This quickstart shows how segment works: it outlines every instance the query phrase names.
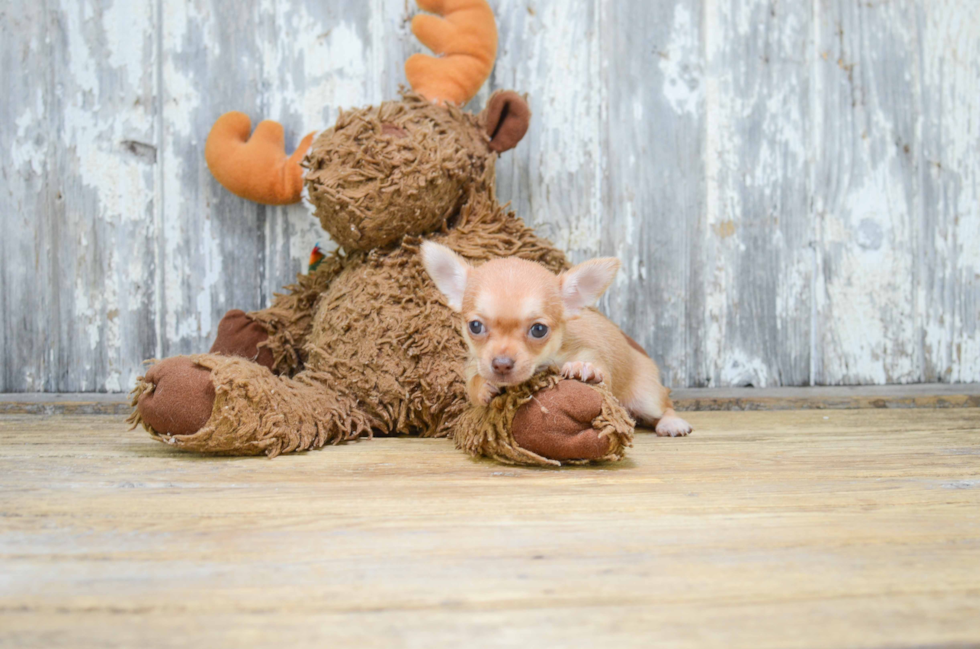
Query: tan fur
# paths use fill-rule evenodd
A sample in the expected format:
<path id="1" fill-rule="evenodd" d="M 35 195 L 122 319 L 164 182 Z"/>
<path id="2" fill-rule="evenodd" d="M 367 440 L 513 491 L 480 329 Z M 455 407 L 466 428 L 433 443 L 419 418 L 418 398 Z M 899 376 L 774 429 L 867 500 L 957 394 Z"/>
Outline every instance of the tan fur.
<path id="1" fill-rule="evenodd" d="M 485 405 L 505 386 L 523 383 L 536 373 L 549 368 L 560 370 L 567 377 L 595 383 L 604 383 L 635 418 L 656 428 L 659 435 L 687 435 L 691 429 L 673 410 L 668 389 L 661 384 L 659 369 L 653 360 L 633 347 L 616 325 L 590 305 L 607 289 L 620 265 L 613 259 L 592 260 L 557 275 L 537 263 L 517 258 L 496 259 L 474 269 L 452 252 L 427 242 L 423 247 L 424 262 L 437 285 L 453 303 L 459 303 L 463 321 L 462 331 L 469 350 L 465 373 L 469 398 L 476 404 Z M 512 361 L 513 368 L 502 373 L 494 367 L 494 359 Z M 535 324 L 548 327 L 548 334 L 539 340 L 530 334 Z M 469 326 L 474 322 L 480 323 L 481 333 L 474 333 Z M 466 278 L 461 287 L 459 278 Z"/>

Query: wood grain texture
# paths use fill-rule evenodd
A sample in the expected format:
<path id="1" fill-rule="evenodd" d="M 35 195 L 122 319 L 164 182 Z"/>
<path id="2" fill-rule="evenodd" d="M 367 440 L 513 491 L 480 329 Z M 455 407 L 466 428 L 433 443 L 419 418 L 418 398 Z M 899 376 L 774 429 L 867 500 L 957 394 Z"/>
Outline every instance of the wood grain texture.
<path id="1" fill-rule="evenodd" d="M 154 229 L 156 161 L 153 63 L 156 21 L 152 1 L 121 2 L 9 3 L 0 13 L 0 81 L 4 89 L 0 135 L 0 222 L 2 254 L 0 280 L 0 390 L 124 390 L 129 384 L 136 359 L 155 349 L 159 340 L 154 325 L 154 269 L 151 254 L 159 233 Z"/>
<path id="2" fill-rule="evenodd" d="M 568 252 L 575 262 L 599 255 L 602 236 L 601 170 L 604 154 L 600 141 L 601 107 L 604 92 L 600 77 L 599 2 L 577 2 L 576 11 L 570 11 L 567 4 L 559 2 L 529 4 L 523 0 L 500 0 L 494 4 L 500 27 L 497 62 L 489 82 L 474 103 L 481 107 L 491 92 L 498 89 L 513 89 L 528 94 L 533 116 L 529 131 L 517 148 L 502 154 L 497 169 L 498 185 L 502 200 L 510 200 L 513 208 L 543 235 Z"/>
<path id="3" fill-rule="evenodd" d="M 750 0 L 491 0 L 500 33 L 498 65 L 469 108 L 479 110 L 494 89 L 526 91 L 535 116 L 525 141 L 498 161 L 499 196 L 576 259 L 615 253 L 625 264 L 603 307 L 661 363 L 668 385 L 712 387 L 979 381 L 980 377 L 980 144 L 976 116 L 980 110 L 980 11 L 972 0 L 878 2 Z M 417 8 L 412 0 L 136 0 L 16 1 L 0 10 L 0 82 L 6 90 L 0 120 L 0 392 L 128 390 L 144 358 L 205 350 L 225 310 L 262 306 L 303 267 L 312 245 L 330 241 L 302 207 L 260 207 L 232 196 L 213 181 L 203 164 L 202 145 L 214 118 L 230 109 L 283 122 L 290 147 L 305 133 L 331 124 L 339 109 L 395 98 L 406 56 L 422 50 L 407 26 Z"/>
<path id="4" fill-rule="evenodd" d="M 980 5 L 973 3 L 936 2 L 919 14 L 922 71 L 919 78 L 922 105 L 920 171 L 922 186 L 919 285 L 922 313 L 923 381 L 962 381 L 980 374 L 980 316 L 980 226 L 977 215 L 980 198 L 980 169 L 977 164 L 977 153 L 980 149 L 980 125 L 973 103 L 980 93 Z"/>
<path id="5" fill-rule="evenodd" d="M 913 383 L 921 380 L 922 356 L 917 291 L 916 247 L 919 197 L 917 118 L 919 101 L 915 10 L 911 3 L 857 3 L 845 1 L 818 3 L 815 23 L 817 57 L 814 95 L 821 98 L 813 126 L 816 158 L 813 186 L 813 216 L 817 227 L 818 251 L 814 294 L 816 299 L 814 383 Z"/>
<path id="6" fill-rule="evenodd" d="M 120 417 L 1 417 L 0 435 L 0 644 L 21 647 L 335 646 L 388 647 L 496 646 L 857 647 L 973 646 L 980 641 L 980 489 L 975 462 L 980 450 L 980 410 L 828 411 L 690 414 L 696 434 L 680 441 L 640 434 L 628 461 L 612 467 L 553 470 L 518 469 L 467 459 L 444 440 L 382 439 L 271 460 L 205 458 L 178 453 L 137 433 L 126 435 Z"/>
<path id="7" fill-rule="evenodd" d="M 810 382 L 811 296 L 813 258 L 807 182 L 810 127 L 809 77 L 813 64 L 809 30 L 811 8 L 803 2 L 711 0 L 706 3 L 706 77 L 705 218 L 698 223 L 695 261 L 703 270 L 701 289 L 704 300 L 688 327 L 701 329 L 701 346 L 697 349 L 695 385 L 732 386 L 804 385 Z"/>
<path id="8" fill-rule="evenodd" d="M 606 88 L 604 144 L 606 155 L 602 207 L 605 216 L 599 254 L 619 257 L 625 265 L 604 303 L 608 315 L 657 359 L 667 385 L 700 385 L 706 383 L 696 364 L 706 341 L 706 332 L 694 322 L 704 302 L 704 273 L 700 261 L 698 232 L 703 225 L 704 201 L 703 135 L 705 119 L 702 14 L 696 2 L 652 3 L 641 13 L 627 3 L 606 3 L 602 17 L 603 53 L 602 78 Z"/>
<path id="9" fill-rule="evenodd" d="M 672 390 L 671 397 L 677 411 L 837 409 L 896 408 L 980 408 L 980 384 L 955 384 L 932 383 L 908 385 L 747 388 L 693 388 Z M 0 415 L 36 414 L 41 415 L 129 415 L 132 411 L 129 395 L 115 393 L 0 393 Z"/>
<path id="10" fill-rule="evenodd" d="M 263 233 L 264 207 L 242 201 L 224 190 L 211 178 L 201 153 L 211 124 L 225 110 L 241 110 L 254 118 L 261 117 L 264 79 L 262 53 L 263 35 L 258 2 L 235 2 L 235 10 L 218 0 L 162 3 L 159 36 L 160 93 L 158 98 L 161 124 L 160 201 L 156 214 L 158 233 L 155 263 L 158 288 L 157 325 L 162 335 L 157 357 L 206 350 L 225 306 L 239 301 L 244 309 L 256 308 L 259 304 L 265 244 Z"/>
<path id="11" fill-rule="evenodd" d="M 670 394 L 678 411 L 798 410 L 805 409 L 887 409 L 980 408 L 980 384 L 934 384 L 868 386 L 839 386 L 752 388 L 722 388 L 678 389 Z"/>

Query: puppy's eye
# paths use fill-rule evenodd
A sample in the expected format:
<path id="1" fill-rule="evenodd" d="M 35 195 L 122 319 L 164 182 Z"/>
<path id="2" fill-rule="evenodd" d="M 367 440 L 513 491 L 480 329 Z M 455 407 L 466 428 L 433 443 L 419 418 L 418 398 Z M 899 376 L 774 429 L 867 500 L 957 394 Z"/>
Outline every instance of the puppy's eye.
<path id="1" fill-rule="evenodd" d="M 468 322 L 468 326 L 469 330 L 473 335 L 479 335 L 484 334 L 485 328 L 482 322 L 476 320 Z"/>
<path id="2" fill-rule="evenodd" d="M 529 335 L 533 338 L 540 339 L 544 338 L 548 334 L 549 328 L 545 325 L 540 323 L 536 323 L 531 327 L 529 331 Z"/>

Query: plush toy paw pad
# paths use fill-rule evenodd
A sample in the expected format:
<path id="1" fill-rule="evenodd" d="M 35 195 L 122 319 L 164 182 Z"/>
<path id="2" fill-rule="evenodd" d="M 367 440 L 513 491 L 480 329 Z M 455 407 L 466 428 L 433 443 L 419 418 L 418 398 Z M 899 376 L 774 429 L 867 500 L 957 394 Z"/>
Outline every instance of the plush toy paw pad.
<path id="1" fill-rule="evenodd" d="M 562 381 L 553 387 L 539 392 L 516 412 L 512 424 L 512 433 L 515 441 L 523 448 L 546 458 L 556 460 L 592 460 L 604 457 L 609 452 L 610 440 L 601 436 L 592 426 L 593 420 L 600 415 L 603 401 L 601 395 L 594 389 L 583 383 L 575 381 Z"/>
<path id="2" fill-rule="evenodd" d="M 565 363 L 562 368 L 561 373 L 565 378 L 578 380 L 589 383 L 599 383 L 603 381 L 604 377 L 602 373 L 593 363 L 577 361 Z"/>
<path id="3" fill-rule="evenodd" d="M 245 358 L 272 369 L 274 364 L 273 352 L 267 347 L 259 348 L 259 345 L 268 339 L 268 333 L 264 326 L 258 322 L 248 317 L 244 311 L 236 309 L 227 312 L 219 323 L 217 336 L 209 352 L 229 356 L 237 356 Z"/>
<path id="4" fill-rule="evenodd" d="M 660 419 L 656 425 L 655 432 L 658 436 L 667 437 L 671 437 L 686 436 L 692 432 L 692 427 L 682 418 L 675 416 L 668 416 Z"/>
<path id="5" fill-rule="evenodd" d="M 143 382 L 152 384 L 152 388 L 145 391 L 140 395 L 137 405 L 140 418 L 155 431 L 160 434 L 179 435 L 193 434 L 202 428 L 210 418 L 215 397 L 215 392 L 208 369 L 195 364 L 188 357 L 171 357 L 152 366 L 142 378 Z"/>

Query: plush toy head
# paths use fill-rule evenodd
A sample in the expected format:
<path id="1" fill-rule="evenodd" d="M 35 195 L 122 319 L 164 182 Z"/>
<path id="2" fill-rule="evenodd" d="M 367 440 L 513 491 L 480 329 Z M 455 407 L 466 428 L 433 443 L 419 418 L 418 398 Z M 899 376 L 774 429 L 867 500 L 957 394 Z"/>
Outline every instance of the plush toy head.
<path id="1" fill-rule="evenodd" d="M 237 195 L 269 205 L 298 202 L 302 190 L 317 217 L 336 242 L 348 250 L 369 249 L 393 243 L 405 234 L 420 235 L 440 228 L 466 200 L 470 188 L 491 173 L 496 154 L 516 146 L 527 130 L 531 112 L 522 97 L 511 91 L 496 92 L 480 115 L 465 114 L 459 107 L 472 97 L 490 74 L 496 53 L 497 37 L 493 14 L 484 0 L 418 0 L 421 8 L 442 16 L 418 15 L 411 21 L 414 34 L 440 57 L 416 54 L 406 62 L 406 75 L 415 92 L 404 92 L 401 100 L 341 113 L 335 125 L 319 135 L 301 164 L 312 137 L 308 136 L 290 157 L 284 152 L 282 127 L 274 122 L 262 122 L 249 139 L 250 121 L 242 113 L 229 113 L 218 119 L 207 141 L 205 152 L 209 167 L 218 181 Z"/>
<path id="2" fill-rule="evenodd" d="M 406 234 L 417 235 L 438 229 L 465 202 L 469 188 L 493 166 L 495 153 L 515 146 L 526 129 L 529 111 L 523 100 L 513 92 L 495 93 L 485 111 L 477 117 L 451 105 L 438 105 L 417 94 L 406 92 L 401 100 L 341 113 L 335 125 L 317 137 L 305 161 L 305 197 L 324 228 L 345 250 L 366 249 L 388 245 Z"/>

